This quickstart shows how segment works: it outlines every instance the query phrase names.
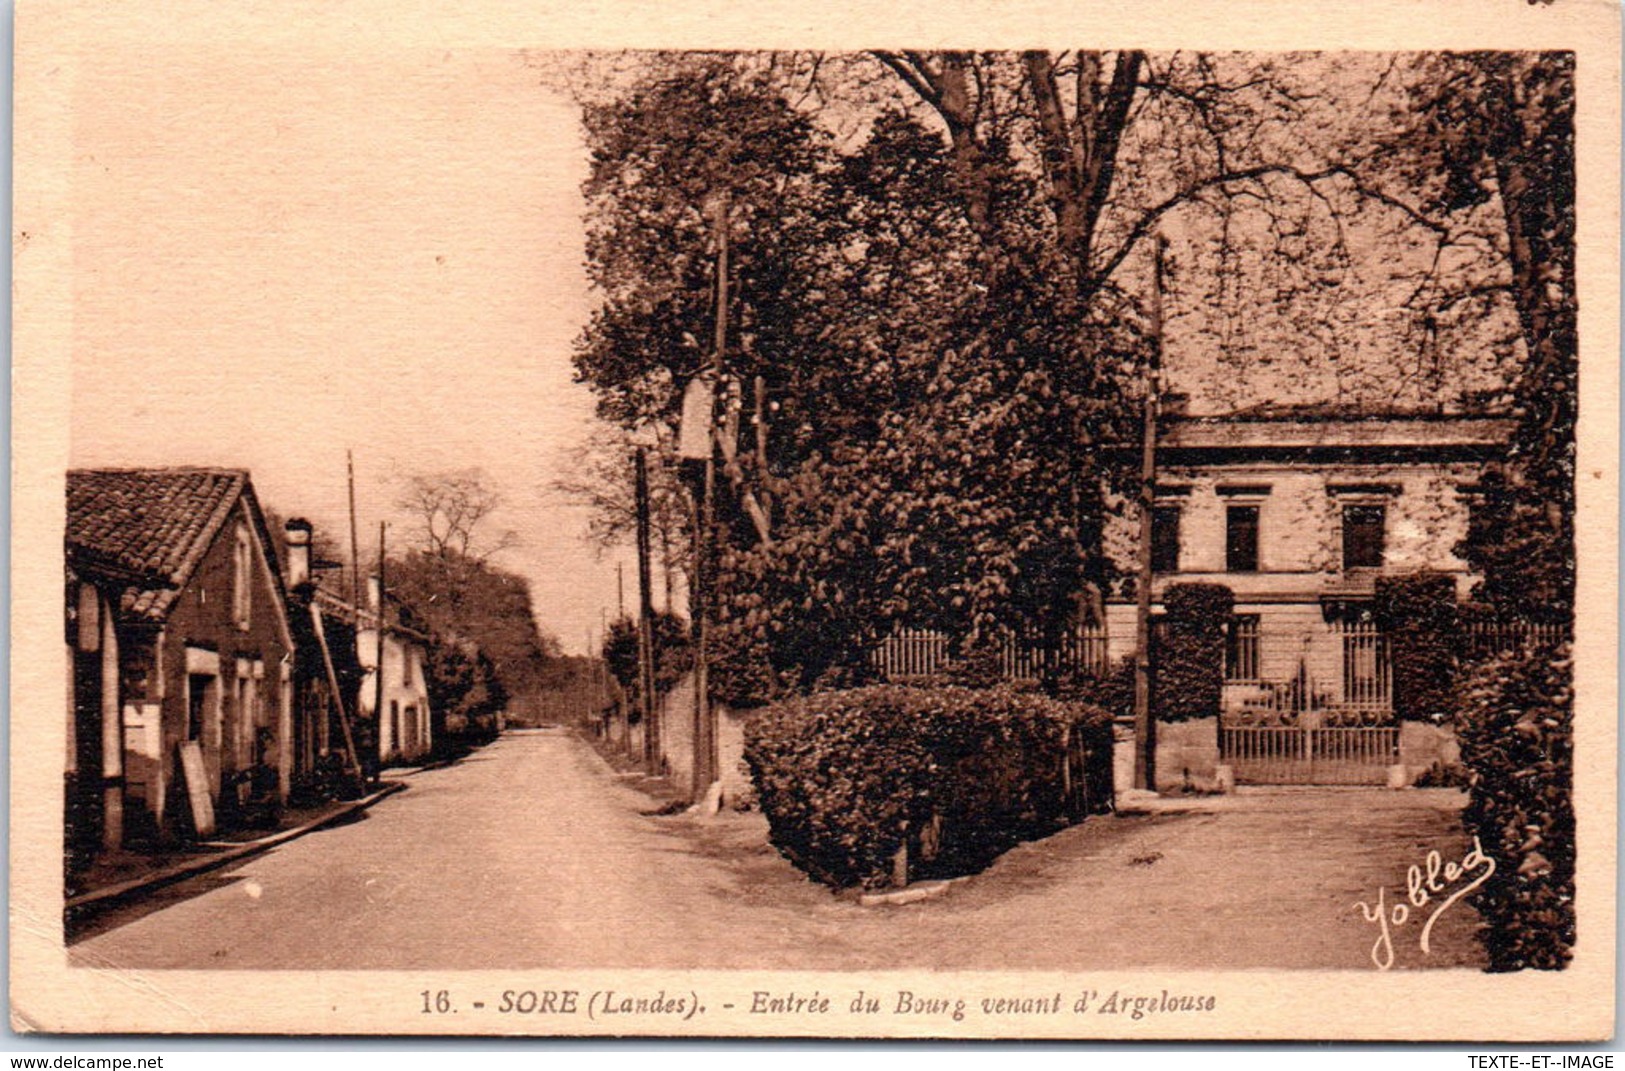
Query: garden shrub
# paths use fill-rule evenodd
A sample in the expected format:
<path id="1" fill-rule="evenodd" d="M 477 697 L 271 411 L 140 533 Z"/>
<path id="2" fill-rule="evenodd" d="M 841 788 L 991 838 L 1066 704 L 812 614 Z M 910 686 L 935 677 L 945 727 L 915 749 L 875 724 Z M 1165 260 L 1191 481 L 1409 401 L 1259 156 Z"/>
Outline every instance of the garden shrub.
<path id="1" fill-rule="evenodd" d="M 1499 655 L 1474 667 L 1463 679 L 1456 725 L 1464 763 L 1471 770 L 1470 796 L 1462 821 L 1495 863 L 1495 873 L 1471 897 L 1486 927 L 1481 933 L 1492 971 L 1564 968 L 1575 938 L 1574 886 L 1575 820 L 1572 797 L 1572 657 L 1569 645 Z"/>
<path id="2" fill-rule="evenodd" d="M 1377 578 L 1373 603 L 1374 619 L 1378 629 L 1386 635 L 1391 659 L 1394 709 L 1400 719 L 1440 722 L 1455 708 L 1460 622 L 1454 578 L 1437 572 Z"/>
<path id="3" fill-rule="evenodd" d="M 1110 715 L 1095 708 L 1061 702 L 1027 689 L 879 685 L 794 698 L 758 711 L 746 728 L 745 754 L 774 843 L 792 862 L 821 882 L 837 887 L 877 887 L 891 882 L 898 848 L 908 845 L 913 878 L 973 872 L 1021 840 L 1044 835 L 1088 813 L 1109 809 L 1112 800 Z M 1078 740 L 1087 758 L 1069 793 L 1066 759 L 1069 738 Z"/>
<path id="4" fill-rule="evenodd" d="M 1234 595 L 1225 585 L 1198 583 L 1170 584 L 1163 596 L 1165 614 L 1153 632 L 1153 702 L 1157 720 L 1173 722 L 1218 715 L 1222 699 L 1226 627 L 1233 613 Z"/>
<path id="5" fill-rule="evenodd" d="M 1105 674 L 1073 674 L 1062 680 L 1057 687 L 1057 696 L 1066 701 L 1086 704 L 1104 710 L 1114 718 L 1125 721 L 1133 719 L 1135 707 L 1136 670 L 1133 658 L 1128 657 L 1115 662 Z"/>

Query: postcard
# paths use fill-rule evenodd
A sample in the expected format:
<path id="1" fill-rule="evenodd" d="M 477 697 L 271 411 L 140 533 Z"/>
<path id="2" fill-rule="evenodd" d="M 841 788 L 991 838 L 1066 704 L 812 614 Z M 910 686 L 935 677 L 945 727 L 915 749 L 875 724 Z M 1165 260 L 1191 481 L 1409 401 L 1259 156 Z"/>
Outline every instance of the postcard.
<path id="1" fill-rule="evenodd" d="M 21 1033 L 1583 1041 L 1612 1036 L 1615 990 L 1620 59 L 1618 7 L 1590 0 L 1285 5 L 1035 4 L 644 6 L 184 3 L 159 9 L 39 0 L 16 13 L 10 916 L 12 1029 Z"/>

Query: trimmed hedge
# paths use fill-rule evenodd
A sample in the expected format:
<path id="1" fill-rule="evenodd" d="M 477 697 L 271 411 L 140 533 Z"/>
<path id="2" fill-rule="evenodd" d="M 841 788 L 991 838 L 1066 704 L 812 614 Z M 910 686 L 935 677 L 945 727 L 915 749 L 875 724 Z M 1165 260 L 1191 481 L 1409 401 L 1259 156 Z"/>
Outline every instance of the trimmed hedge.
<path id="1" fill-rule="evenodd" d="M 1471 897 L 1486 926 L 1480 936 L 1489 955 L 1490 971 L 1563 968 L 1569 961 L 1575 937 L 1574 885 L 1575 823 L 1572 795 L 1572 653 L 1568 645 L 1497 656 L 1475 667 L 1463 680 L 1456 726 L 1464 763 L 1471 771 L 1470 797 L 1462 821 L 1495 863 L 1494 874 Z"/>
<path id="2" fill-rule="evenodd" d="M 1393 699 L 1396 715 L 1402 719 L 1433 722 L 1444 721 L 1457 704 L 1457 663 L 1460 632 L 1460 616 L 1453 577 L 1435 572 L 1377 578 L 1373 603 L 1375 624 L 1387 636 L 1393 675 Z"/>
<path id="3" fill-rule="evenodd" d="M 1111 809 L 1111 718 L 1106 712 L 1008 686 L 983 689 L 881 685 L 791 699 L 759 711 L 746 727 L 745 754 L 775 846 L 809 875 L 836 888 L 891 884 L 899 848 L 908 847 L 908 877 L 946 876 L 976 871 L 1020 841 L 1047 834 L 1088 814 Z M 1068 741 L 1084 759 L 1081 769 L 1067 770 Z"/>
<path id="4" fill-rule="evenodd" d="M 1173 722 L 1218 715 L 1222 699 L 1226 627 L 1233 614 L 1234 596 L 1230 589 L 1220 584 L 1182 583 L 1169 585 L 1162 596 L 1166 614 L 1152 637 L 1153 705 L 1158 720 Z"/>

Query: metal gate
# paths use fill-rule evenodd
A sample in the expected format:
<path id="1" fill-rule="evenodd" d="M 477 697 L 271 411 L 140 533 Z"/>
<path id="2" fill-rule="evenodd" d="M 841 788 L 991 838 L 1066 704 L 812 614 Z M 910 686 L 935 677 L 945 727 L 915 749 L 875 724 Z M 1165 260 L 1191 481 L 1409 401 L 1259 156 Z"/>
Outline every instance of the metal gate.
<path id="1" fill-rule="evenodd" d="M 1334 622 L 1325 638 L 1334 645 L 1331 650 L 1322 649 L 1319 664 L 1332 670 L 1333 682 L 1328 685 L 1314 680 L 1306 657 L 1290 681 L 1240 680 L 1227 685 L 1219 739 L 1221 760 L 1232 768 L 1238 784 L 1386 784 L 1389 766 L 1398 761 L 1399 733 L 1393 716 L 1391 660 L 1387 638 L 1368 621 Z"/>
<path id="2" fill-rule="evenodd" d="M 1233 769 L 1237 784 L 1385 785 L 1388 767 L 1398 761 L 1399 732 L 1396 726 L 1231 725 L 1221 718 L 1220 743 L 1221 760 Z"/>

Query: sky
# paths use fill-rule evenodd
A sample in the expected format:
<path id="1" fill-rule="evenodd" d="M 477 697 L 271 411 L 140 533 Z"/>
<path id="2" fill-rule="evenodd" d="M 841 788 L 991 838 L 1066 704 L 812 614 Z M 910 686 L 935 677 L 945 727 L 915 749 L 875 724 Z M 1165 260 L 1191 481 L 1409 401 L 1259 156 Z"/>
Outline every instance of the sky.
<path id="1" fill-rule="evenodd" d="M 364 559 L 383 519 L 404 542 L 408 526 L 392 505 L 409 475 L 478 467 L 505 501 L 491 528 L 515 530 L 520 544 L 495 560 L 530 579 L 539 621 L 573 653 L 596 644 L 604 616 L 617 612 L 616 559 L 600 557 L 583 539 L 586 515 L 546 490 L 592 422 L 591 392 L 571 380 L 570 350 L 593 305 L 583 270 L 580 186 L 586 165 L 574 105 L 549 92 L 517 53 L 493 49 L 349 51 L 342 62 L 306 52 L 230 52 L 198 48 L 150 62 L 87 64 L 74 84 L 73 166 L 71 466 L 215 465 L 248 467 L 261 500 L 285 516 L 304 515 L 342 540 L 346 532 L 346 450 L 354 451 Z"/>
<path id="2" fill-rule="evenodd" d="M 263 502 L 284 516 L 302 515 L 346 543 L 345 452 L 354 451 L 363 558 L 373 558 L 378 521 L 394 522 L 393 548 L 404 547 L 411 523 L 393 505 L 412 475 L 478 468 L 506 503 L 488 522 L 490 538 L 512 529 L 519 541 L 496 562 L 529 578 L 540 624 L 571 652 L 591 651 L 622 598 L 616 566 L 636 577 L 625 548 L 606 557 L 584 538 L 588 516 L 549 488 L 592 429 L 592 394 L 571 380 L 570 352 L 594 305 L 583 267 L 582 183 L 587 163 L 575 105 L 548 88 L 548 54 L 487 47 L 244 45 L 224 39 L 178 48 L 122 44 L 105 63 L 95 49 L 75 68 L 71 107 L 71 465 L 225 465 L 249 468 Z M 1214 220 L 1170 213 L 1163 226 L 1177 239 L 1169 272 L 1169 374 L 1202 412 L 1244 407 L 1262 400 L 1419 403 L 1443 388 L 1400 373 L 1410 318 L 1399 305 L 1427 251 L 1384 234 L 1380 219 L 1355 220 L 1347 275 L 1321 305 L 1273 309 L 1266 261 L 1256 255 L 1232 270 L 1249 299 L 1215 299 L 1203 286 L 1219 269 L 1201 259 Z M 1458 390 L 1496 384 L 1502 375 L 1490 337 L 1515 331 L 1509 305 L 1457 332 Z M 1343 78 L 1363 87 L 1382 59 L 1342 58 Z M 1219 335 L 1237 343 L 1240 364 L 1214 359 Z M 1119 274 L 1133 286 L 1149 265 L 1144 254 Z M 1240 214 L 1237 231 L 1263 233 L 1267 220 Z M 1311 82 L 1327 62 L 1301 61 Z"/>

